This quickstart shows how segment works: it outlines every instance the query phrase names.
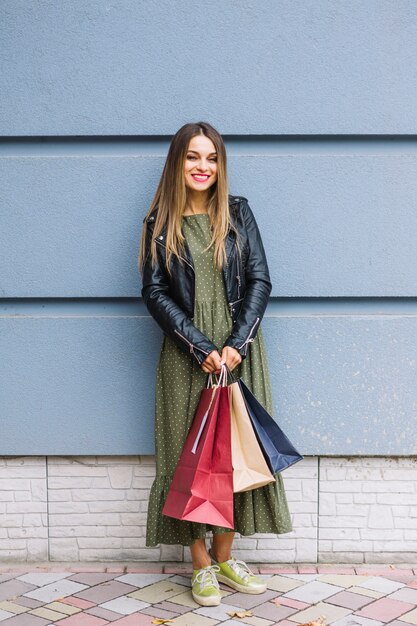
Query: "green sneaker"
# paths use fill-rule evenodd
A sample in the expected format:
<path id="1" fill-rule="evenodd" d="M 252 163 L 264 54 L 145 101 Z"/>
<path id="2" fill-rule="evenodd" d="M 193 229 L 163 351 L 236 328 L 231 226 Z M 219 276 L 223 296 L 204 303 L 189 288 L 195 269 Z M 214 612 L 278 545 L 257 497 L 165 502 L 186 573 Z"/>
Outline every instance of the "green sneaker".
<path id="1" fill-rule="evenodd" d="M 218 581 L 216 577 L 216 572 L 220 571 L 220 567 L 216 565 L 210 565 L 200 569 L 194 569 L 191 580 L 192 586 L 192 597 L 197 603 L 203 606 L 215 606 L 220 605 L 221 597 Z"/>
<path id="2" fill-rule="evenodd" d="M 217 576 L 217 580 L 227 585 L 240 592 L 251 594 L 260 594 L 265 592 L 267 588 L 265 581 L 253 573 L 244 561 L 238 560 L 233 557 L 225 562 L 219 563 L 210 555 L 213 564 L 217 564 L 220 569 L 220 573 Z"/>

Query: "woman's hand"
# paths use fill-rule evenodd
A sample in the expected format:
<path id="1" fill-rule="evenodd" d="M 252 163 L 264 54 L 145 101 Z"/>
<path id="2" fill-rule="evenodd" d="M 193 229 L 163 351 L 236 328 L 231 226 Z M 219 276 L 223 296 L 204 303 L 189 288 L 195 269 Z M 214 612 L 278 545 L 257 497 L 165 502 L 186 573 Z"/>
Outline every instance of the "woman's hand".
<path id="1" fill-rule="evenodd" d="M 201 365 L 201 369 L 205 372 L 219 374 L 221 371 L 222 364 L 226 364 L 231 371 L 242 361 L 242 357 L 236 349 L 229 346 L 224 346 L 221 357 L 217 350 L 212 351 Z"/>
<path id="2" fill-rule="evenodd" d="M 204 362 L 200 366 L 203 371 L 207 373 L 220 373 L 221 370 L 222 360 L 218 351 L 214 349 L 206 358 Z"/>
<path id="3" fill-rule="evenodd" d="M 242 357 L 238 350 L 230 346 L 225 346 L 222 351 L 221 359 L 227 366 L 232 371 L 237 365 L 241 363 Z"/>

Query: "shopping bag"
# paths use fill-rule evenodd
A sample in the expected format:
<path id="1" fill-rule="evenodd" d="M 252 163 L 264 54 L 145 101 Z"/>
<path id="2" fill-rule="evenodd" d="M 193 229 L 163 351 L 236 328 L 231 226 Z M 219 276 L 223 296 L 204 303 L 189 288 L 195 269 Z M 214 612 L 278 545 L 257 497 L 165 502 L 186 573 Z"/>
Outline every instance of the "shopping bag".
<path id="1" fill-rule="evenodd" d="M 288 438 L 272 417 L 257 399 L 244 382 L 240 377 L 237 382 L 243 395 L 249 415 L 268 464 L 273 474 L 280 472 L 304 458 L 296 449 Z"/>
<path id="2" fill-rule="evenodd" d="M 226 367 L 222 366 L 219 382 L 202 390 L 195 416 L 176 467 L 162 512 L 165 515 L 182 520 L 216 525 L 234 529 L 233 511 L 233 471 L 231 453 L 231 435 L 229 389 L 225 383 L 227 375 Z"/>
<path id="3" fill-rule="evenodd" d="M 231 405 L 231 434 L 232 454 L 233 476 L 233 492 L 239 492 L 248 491 L 275 482 L 275 478 L 271 472 L 264 457 L 263 451 L 258 442 L 246 405 L 241 389 L 238 382 L 234 382 L 229 386 L 231 393 L 230 397 Z"/>

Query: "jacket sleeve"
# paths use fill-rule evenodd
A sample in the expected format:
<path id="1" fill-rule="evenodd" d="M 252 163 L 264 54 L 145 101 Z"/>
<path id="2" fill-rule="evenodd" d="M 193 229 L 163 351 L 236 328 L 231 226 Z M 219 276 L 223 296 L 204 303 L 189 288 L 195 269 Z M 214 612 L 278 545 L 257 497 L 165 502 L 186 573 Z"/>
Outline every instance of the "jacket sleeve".
<path id="1" fill-rule="evenodd" d="M 164 333 L 169 336 L 182 351 L 193 355 L 200 365 L 213 350 L 218 350 L 217 346 L 206 337 L 191 321 L 182 308 L 178 306 L 169 294 L 169 276 L 161 266 L 158 254 L 156 265 L 152 267 L 150 251 L 151 233 L 145 225 L 147 229 L 145 259 L 142 275 L 142 288 L 141 293 L 147 308 Z"/>
<path id="2" fill-rule="evenodd" d="M 244 198 L 242 208 L 242 217 L 247 232 L 249 251 L 245 270 L 246 288 L 238 317 L 233 326 L 231 333 L 223 345 L 230 346 L 238 350 L 244 360 L 247 355 L 249 343 L 253 342 L 262 319 L 264 315 L 272 288 L 266 256 L 260 232 L 255 218 L 248 202 Z"/>

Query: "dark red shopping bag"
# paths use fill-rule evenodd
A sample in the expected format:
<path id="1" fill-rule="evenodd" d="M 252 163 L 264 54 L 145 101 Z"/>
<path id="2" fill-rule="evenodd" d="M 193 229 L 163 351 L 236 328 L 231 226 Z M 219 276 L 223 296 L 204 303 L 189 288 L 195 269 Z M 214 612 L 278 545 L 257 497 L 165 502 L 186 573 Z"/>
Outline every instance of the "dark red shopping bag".
<path id="1" fill-rule="evenodd" d="M 234 529 L 233 512 L 233 472 L 231 452 L 230 392 L 228 386 L 223 384 L 204 388 L 201 393 L 200 399 L 192 425 L 188 434 L 169 489 L 162 512 L 165 515 L 182 520 L 210 524 Z M 227 375 L 225 366 L 223 366 L 221 378 L 224 382 Z"/>

